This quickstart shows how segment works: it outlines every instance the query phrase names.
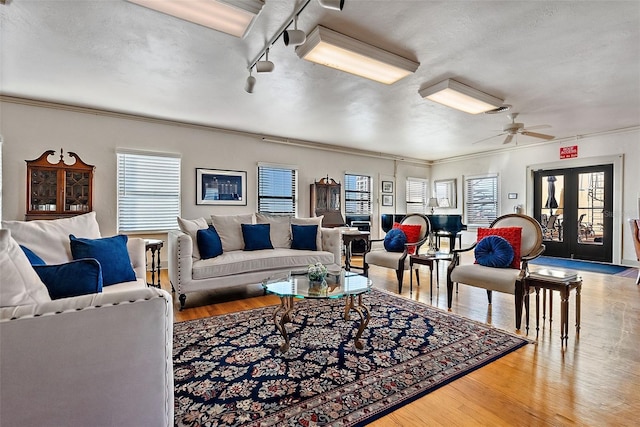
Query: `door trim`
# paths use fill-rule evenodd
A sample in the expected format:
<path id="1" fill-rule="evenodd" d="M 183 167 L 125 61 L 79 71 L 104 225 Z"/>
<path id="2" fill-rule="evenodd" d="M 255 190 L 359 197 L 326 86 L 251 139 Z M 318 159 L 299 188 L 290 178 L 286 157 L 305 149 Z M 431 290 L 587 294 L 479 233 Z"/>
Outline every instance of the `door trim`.
<path id="1" fill-rule="evenodd" d="M 622 228 L 624 225 L 624 220 L 622 212 L 622 203 L 624 154 L 619 154 L 621 155 L 589 157 L 534 164 L 526 167 L 526 210 L 527 215 L 533 216 L 534 194 L 533 195 L 534 179 L 534 171 L 542 169 L 556 169 L 575 168 L 598 165 L 608 163 L 613 164 L 613 228 L 612 251 L 612 264 L 621 265 L 622 247 Z"/>

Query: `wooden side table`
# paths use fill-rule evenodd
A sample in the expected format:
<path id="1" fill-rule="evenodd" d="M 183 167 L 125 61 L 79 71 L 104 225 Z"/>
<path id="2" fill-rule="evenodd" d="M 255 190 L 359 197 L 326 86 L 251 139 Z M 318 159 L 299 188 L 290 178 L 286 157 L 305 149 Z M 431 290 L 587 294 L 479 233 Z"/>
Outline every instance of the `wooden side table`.
<path id="1" fill-rule="evenodd" d="M 163 246 L 164 241 L 157 239 L 145 239 L 145 243 L 146 251 L 151 251 L 151 282 L 146 284 L 149 286 L 153 286 L 159 288 L 161 287 L 160 277 L 161 269 L 161 261 L 160 256 L 161 250 Z M 147 266 L 148 268 L 148 261 Z"/>
<path id="2" fill-rule="evenodd" d="M 365 253 L 368 249 L 370 232 L 366 231 L 355 230 L 353 231 L 344 231 L 342 234 L 342 239 L 345 246 L 345 270 L 350 272 L 351 268 L 351 243 L 354 241 L 360 240 L 364 242 L 365 246 Z"/>
<path id="3" fill-rule="evenodd" d="M 581 311 L 581 295 L 582 279 L 578 276 L 575 280 L 569 281 L 559 281 L 545 280 L 528 276 L 525 280 L 525 294 L 528 294 L 530 288 L 534 288 L 536 292 L 536 336 L 538 336 L 539 330 L 539 295 L 540 289 L 543 289 L 543 296 L 546 300 L 546 290 L 550 291 L 549 301 L 550 303 L 550 313 L 549 320 L 551 324 L 552 295 L 552 291 L 559 291 L 561 296 L 561 342 L 564 346 L 568 341 L 569 300 L 571 291 L 575 289 L 576 293 L 575 309 L 576 311 L 576 336 L 579 336 Z M 543 310 L 546 310 L 546 301 L 543 301 Z"/>
<path id="4" fill-rule="evenodd" d="M 429 266 L 430 272 L 430 299 L 432 299 L 433 271 L 434 262 L 436 266 L 436 281 L 439 285 L 439 270 L 438 265 L 439 261 L 452 261 L 452 253 L 444 253 L 438 252 L 432 255 L 424 254 L 420 254 L 410 255 L 410 296 L 412 293 L 413 271 L 413 265 L 416 264 Z M 418 285 L 419 287 L 419 277 L 416 270 L 416 274 Z"/>

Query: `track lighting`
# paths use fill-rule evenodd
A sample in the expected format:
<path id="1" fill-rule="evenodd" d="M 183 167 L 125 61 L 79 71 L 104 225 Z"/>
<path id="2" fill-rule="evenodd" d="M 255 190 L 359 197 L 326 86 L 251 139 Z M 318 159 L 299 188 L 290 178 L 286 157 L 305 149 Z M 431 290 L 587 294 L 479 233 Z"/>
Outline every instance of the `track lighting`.
<path id="1" fill-rule="evenodd" d="M 298 16 L 296 15 L 294 19 L 294 30 L 285 30 L 283 34 L 283 39 L 286 46 L 292 45 L 293 46 L 297 46 L 303 44 L 306 40 L 306 34 L 301 30 L 297 30 L 297 22 Z"/>
<path id="2" fill-rule="evenodd" d="M 245 91 L 250 94 L 253 93 L 255 84 L 256 84 L 256 78 L 251 75 L 251 69 L 249 72 L 249 76 L 246 81 L 245 87 Z"/>
<path id="3" fill-rule="evenodd" d="M 260 73 L 265 72 L 271 72 L 274 70 L 275 66 L 273 62 L 269 61 L 268 57 L 269 55 L 269 49 L 266 49 L 265 56 L 265 60 L 261 60 L 256 62 L 256 71 Z"/>
<path id="4" fill-rule="evenodd" d="M 341 11 L 343 8 L 344 4 L 344 0 L 318 0 L 319 4 L 324 8 L 328 9 Z"/>

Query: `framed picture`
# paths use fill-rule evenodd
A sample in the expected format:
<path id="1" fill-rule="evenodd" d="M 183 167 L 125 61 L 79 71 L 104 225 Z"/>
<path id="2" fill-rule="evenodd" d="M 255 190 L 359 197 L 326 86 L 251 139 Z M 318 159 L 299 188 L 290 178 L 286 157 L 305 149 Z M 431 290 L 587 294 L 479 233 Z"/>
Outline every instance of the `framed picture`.
<path id="1" fill-rule="evenodd" d="M 247 175 L 246 171 L 234 171 L 210 169 L 196 168 L 196 205 L 247 205 L 246 195 L 247 189 L 246 184 Z"/>
<path id="2" fill-rule="evenodd" d="M 382 192 L 385 193 L 393 193 L 393 182 L 391 181 L 382 181 Z"/>
<path id="3" fill-rule="evenodd" d="M 457 208 L 457 202 L 456 187 L 457 189 L 456 179 L 434 180 L 434 196 L 438 199 L 438 203 L 439 207 L 444 208 Z"/>
<path id="4" fill-rule="evenodd" d="M 393 195 L 389 195 L 385 194 L 386 195 L 382 195 L 382 206 L 393 206 Z"/>

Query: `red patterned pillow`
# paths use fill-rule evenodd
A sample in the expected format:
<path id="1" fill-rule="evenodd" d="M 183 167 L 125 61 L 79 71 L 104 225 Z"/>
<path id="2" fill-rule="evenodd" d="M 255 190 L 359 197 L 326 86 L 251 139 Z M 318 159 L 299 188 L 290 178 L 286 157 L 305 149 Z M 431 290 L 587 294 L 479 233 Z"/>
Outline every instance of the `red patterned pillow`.
<path id="1" fill-rule="evenodd" d="M 495 235 L 502 237 L 508 241 L 513 248 L 514 252 L 513 260 L 510 266 L 511 268 L 520 269 L 521 255 L 521 239 L 522 227 L 500 227 L 498 228 L 478 228 L 477 233 L 477 241 L 479 241 L 486 236 Z"/>
<path id="2" fill-rule="evenodd" d="M 406 224 L 394 223 L 393 228 L 398 228 L 405 233 L 407 239 L 407 243 L 417 243 L 420 239 L 420 234 L 422 226 L 418 224 Z M 408 254 L 414 254 L 416 247 L 414 246 L 408 246 Z"/>

